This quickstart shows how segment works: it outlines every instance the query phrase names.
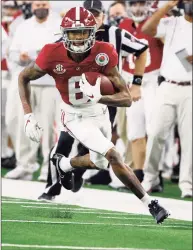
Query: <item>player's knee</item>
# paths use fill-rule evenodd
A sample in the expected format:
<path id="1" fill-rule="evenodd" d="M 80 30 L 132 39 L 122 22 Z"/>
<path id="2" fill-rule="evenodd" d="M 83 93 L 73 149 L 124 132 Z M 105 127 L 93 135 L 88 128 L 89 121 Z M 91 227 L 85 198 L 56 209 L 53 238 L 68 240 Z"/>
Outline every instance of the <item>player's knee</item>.
<path id="1" fill-rule="evenodd" d="M 119 165 L 122 161 L 121 157 L 119 153 L 115 148 L 110 149 L 107 153 L 106 156 L 106 157 L 111 165 Z"/>
<path id="2" fill-rule="evenodd" d="M 106 158 L 102 158 L 104 159 L 96 160 L 92 161 L 92 162 L 96 168 L 103 169 L 107 169 L 109 163 L 107 159 Z"/>

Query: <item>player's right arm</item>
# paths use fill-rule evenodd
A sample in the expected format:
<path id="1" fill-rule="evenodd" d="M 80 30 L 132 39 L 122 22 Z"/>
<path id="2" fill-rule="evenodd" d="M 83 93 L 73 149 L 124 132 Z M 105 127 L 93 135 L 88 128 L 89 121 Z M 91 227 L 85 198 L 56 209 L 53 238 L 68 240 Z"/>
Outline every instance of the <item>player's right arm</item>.
<path id="1" fill-rule="evenodd" d="M 39 68 L 35 62 L 33 62 L 23 69 L 19 75 L 18 81 L 18 85 L 19 93 L 23 108 L 24 112 L 24 114 L 32 113 L 32 110 L 30 102 L 30 90 L 29 85 L 30 81 L 39 79 L 40 78 L 46 74 L 46 72 Z"/>
<path id="2" fill-rule="evenodd" d="M 165 27 L 163 27 L 168 25 L 159 25 L 160 23 L 160 21 L 168 12 L 170 10 L 177 5 L 179 1 L 177 0 L 173 0 L 175 1 L 169 1 L 161 8 L 156 11 L 145 23 L 142 28 L 142 32 L 144 32 L 144 33 L 154 37 L 156 36 L 159 37 L 164 37 L 165 35 Z M 167 21 L 167 17 L 165 21 L 166 23 Z"/>
<path id="3" fill-rule="evenodd" d="M 112 68 L 105 74 L 113 84 L 118 91 L 119 92 L 113 95 L 106 95 L 101 97 L 99 101 L 99 103 L 104 104 L 109 106 L 120 107 L 130 107 L 132 103 L 132 98 L 129 90 L 124 80 L 120 74 L 116 66 L 113 68 Z"/>

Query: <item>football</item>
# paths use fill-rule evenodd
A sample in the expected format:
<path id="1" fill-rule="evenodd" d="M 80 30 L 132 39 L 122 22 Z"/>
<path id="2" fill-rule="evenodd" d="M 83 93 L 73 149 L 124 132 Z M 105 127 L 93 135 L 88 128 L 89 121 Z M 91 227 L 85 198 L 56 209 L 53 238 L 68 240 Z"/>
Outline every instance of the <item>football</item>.
<path id="1" fill-rule="evenodd" d="M 102 96 L 103 95 L 112 95 L 116 93 L 116 90 L 112 82 L 104 75 L 98 72 L 86 72 L 85 75 L 88 82 L 93 86 L 95 85 L 96 81 L 99 76 L 101 77 L 101 84 L 100 88 Z"/>

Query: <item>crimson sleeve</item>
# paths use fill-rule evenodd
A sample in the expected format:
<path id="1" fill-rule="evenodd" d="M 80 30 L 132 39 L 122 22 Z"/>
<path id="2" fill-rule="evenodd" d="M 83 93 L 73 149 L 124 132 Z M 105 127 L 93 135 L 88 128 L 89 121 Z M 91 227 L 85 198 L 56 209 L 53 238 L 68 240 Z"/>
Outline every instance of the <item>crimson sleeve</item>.
<path id="1" fill-rule="evenodd" d="M 48 69 L 48 47 L 46 44 L 39 53 L 37 58 L 35 62 L 43 71 L 47 71 Z"/>
<path id="2" fill-rule="evenodd" d="M 117 52 L 114 47 L 113 47 L 111 51 L 111 53 L 109 53 L 109 61 L 104 71 L 105 72 L 107 72 L 111 69 L 118 65 L 118 56 Z"/>

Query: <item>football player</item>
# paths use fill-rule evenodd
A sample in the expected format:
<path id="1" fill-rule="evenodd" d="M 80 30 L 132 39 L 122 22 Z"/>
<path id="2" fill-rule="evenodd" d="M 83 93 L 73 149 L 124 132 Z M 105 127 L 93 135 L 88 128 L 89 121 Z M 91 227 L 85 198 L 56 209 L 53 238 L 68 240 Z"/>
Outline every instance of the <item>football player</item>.
<path id="1" fill-rule="evenodd" d="M 61 29 L 63 37 L 63 42 L 55 44 L 48 44 L 44 46 L 35 62 L 24 69 L 19 76 L 19 92 L 25 115 L 25 133 L 32 141 L 40 142 L 42 130 L 35 118 L 32 112 L 30 101 L 29 82 L 39 78 L 48 73 L 55 79 L 56 86 L 60 93 L 63 101 L 63 106 L 61 114 L 61 121 L 65 129 L 75 138 L 89 149 L 89 154 L 71 159 L 59 154 L 53 155 L 53 161 L 56 166 L 61 178 L 68 172 L 75 168 L 79 168 L 84 167 L 105 169 L 109 162 L 116 175 L 147 207 L 157 223 L 161 223 L 168 217 L 169 213 L 164 208 L 159 205 L 157 200 L 152 200 L 150 196 L 145 192 L 137 178 L 131 169 L 126 166 L 116 149 L 111 141 L 111 126 L 106 105 L 120 107 L 131 107 L 132 99 L 129 90 L 116 67 L 118 59 L 117 53 L 112 45 L 108 43 L 95 41 L 96 23 L 94 16 L 88 11 L 81 7 L 76 7 L 69 10 L 62 20 Z M 101 77 L 96 80 L 96 84 L 92 87 L 88 82 L 84 73 L 89 71 L 102 73 L 107 76 L 114 84 L 118 91 L 115 95 L 110 95 L 102 96 L 100 90 Z M 133 100 L 137 101 L 140 97 L 140 91 L 136 91 L 133 95 Z"/>
<path id="2" fill-rule="evenodd" d="M 144 34 L 141 30 L 142 26 L 147 20 L 149 16 L 150 12 L 150 6 L 149 1 L 143 0 L 132 0 L 128 2 L 128 14 L 129 18 L 125 18 L 120 24 L 119 27 L 126 30 L 139 39 L 144 39 L 148 41 L 149 45 L 147 52 L 147 58 L 145 72 L 143 77 L 143 81 L 139 78 L 137 83 L 141 84 L 142 98 L 138 102 L 134 103 L 131 108 L 127 109 L 128 130 L 128 140 L 131 141 L 133 163 L 134 165 L 134 171 L 140 181 L 144 180 L 143 179 L 143 168 L 145 159 L 146 147 L 146 137 L 149 132 L 149 125 L 151 117 L 155 94 L 156 90 L 158 86 L 157 80 L 162 59 L 163 49 L 163 43 L 159 39 L 150 37 L 150 36 Z M 123 67 L 123 78 L 127 81 L 132 82 L 131 80 L 134 74 L 135 62 L 135 55 L 130 54 L 125 61 Z"/>

